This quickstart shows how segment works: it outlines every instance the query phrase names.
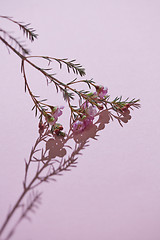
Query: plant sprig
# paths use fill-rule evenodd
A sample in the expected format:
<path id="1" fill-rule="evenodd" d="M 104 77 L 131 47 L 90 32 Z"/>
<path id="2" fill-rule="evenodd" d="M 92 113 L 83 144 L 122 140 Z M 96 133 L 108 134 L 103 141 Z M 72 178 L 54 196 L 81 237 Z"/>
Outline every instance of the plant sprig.
<path id="1" fill-rule="evenodd" d="M 10 41 L 10 42 L 12 46 L 15 45 L 15 48 L 19 50 L 18 51 L 22 53 L 23 55 L 27 54 L 27 56 L 30 52 L 25 46 L 19 39 L 17 39 L 11 35 L 11 34 L 6 31 L 2 29 L 0 29 L 0 31 L 3 35 L 5 40 L 6 38 L 7 40 L 5 41 Z"/>
<path id="2" fill-rule="evenodd" d="M 112 101 L 109 100 L 110 96 L 108 95 L 104 97 L 106 98 L 101 99 L 97 97 L 94 93 L 95 90 L 92 92 L 91 89 L 93 86 L 96 90 L 97 85 L 95 83 L 92 79 L 90 80 L 77 80 L 77 78 L 65 84 L 65 83 L 61 81 L 56 78 L 55 77 L 53 73 L 49 73 L 48 70 L 39 67 L 28 59 L 33 57 L 36 58 L 44 58 L 48 60 L 50 65 L 51 63 L 51 59 L 56 59 L 54 58 L 43 56 L 29 56 L 22 60 L 27 62 L 33 67 L 39 71 L 44 75 L 47 80 L 47 82 L 52 82 L 56 85 L 57 93 L 59 89 L 63 94 L 63 96 L 64 100 L 68 102 L 69 107 L 71 111 L 71 117 L 73 121 L 79 116 L 82 114 L 80 110 L 80 104 L 76 108 L 72 106 L 71 101 L 75 99 L 75 94 L 79 97 L 80 101 L 81 104 L 83 102 L 81 101 L 86 101 L 90 103 L 91 105 L 95 106 L 99 109 L 101 109 L 102 105 L 107 109 L 109 104 L 113 110 L 117 112 L 119 111 L 123 111 L 127 105 L 132 109 L 133 107 L 138 108 L 140 107 L 139 100 L 140 99 L 135 99 L 129 100 L 129 98 L 122 100 L 122 97 L 117 97 Z M 71 86 L 78 83 L 84 83 L 88 85 L 89 90 L 78 90 L 76 89 Z M 42 115 L 47 114 L 43 111 L 41 111 Z M 50 71 L 53 68 L 49 68 Z M 78 74 L 77 71 L 76 74 Z"/>
<path id="3" fill-rule="evenodd" d="M 113 109 L 113 110 L 118 111 L 122 111 L 123 108 L 128 104 L 129 104 L 130 108 L 133 109 L 133 107 L 138 109 L 140 106 L 139 102 L 140 100 L 141 99 L 137 99 L 133 98 L 132 100 L 129 100 L 129 98 L 124 99 L 126 100 L 122 100 L 122 96 L 118 97 L 117 97 L 111 102 L 110 103 L 110 104 Z"/>
<path id="4" fill-rule="evenodd" d="M 24 35 L 32 42 L 36 39 L 37 39 L 38 35 L 35 30 L 36 29 L 31 28 L 33 27 L 28 27 L 30 26 L 30 22 L 29 24 L 25 24 L 22 22 L 15 21 L 12 17 L 6 16 L 0 16 L 0 17 L 8 20 L 18 25 L 20 29 L 21 30 L 22 30 Z"/>
<path id="5" fill-rule="evenodd" d="M 21 58 L 21 70 L 24 78 L 25 84 L 25 91 L 27 90 L 34 104 L 32 110 L 35 110 L 35 116 L 37 116 L 39 111 L 39 118 L 42 123 L 44 116 L 45 120 L 51 122 L 51 119 L 54 119 L 54 114 L 52 110 L 56 107 L 52 104 L 46 104 L 47 99 L 39 100 L 37 95 L 33 94 L 29 86 L 28 80 L 26 75 L 25 64 L 26 62 L 33 68 L 42 74 L 48 83 L 53 83 L 57 91 L 62 92 L 63 98 L 67 102 L 70 109 L 72 123 L 79 119 L 82 121 L 86 117 L 90 117 L 87 112 L 87 109 L 84 109 L 84 103 L 88 109 L 90 105 L 91 106 L 101 111 L 104 107 L 109 110 L 109 107 L 117 113 L 117 115 L 125 111 L 130 108 L 131 109 L 140 107 L 139 99 L 135 99 L 129 100 L 129 98 L 122 100 L 122 97 L 117 97 L 111 101 L 109 95 L 107 94 L 108 90 L 102 86 L 98 86 L 91 78 L 90 80 L 84 79 L 78 79 L 76 78 L 67 82 L 58 79 L 55 74 L 51 65 L 55 60 L 59 65 L 61 70 L 64 64 L 67 68 L 68 73 L 72 72 L 77 75 L 81 77 L 85 76 L 85 70 L 75 59 L 69 60 L 66 58 L 58 58 L 47 56 L 24 56 L 29 54 L 28 50 L 24 48 L 22 44 L 8 33 L 2 29 L 0 29 L 4 37 L 0 36 L 0 40 L 10 49 Z M 33 28 L 29 27 L 31 24 L 25 24 L 21 22 L 17 22 L 10 17 L 4 16 L 0 16 L 2 18 L 4 18 L 18 25 L 23 32 L 24 35 L 32 41 L 38 36 Z M 43 59 L 47 60 L 49 67 L 40 67 L 32 61 L 33 57 L 35 59 Z M 78 90 L 76 87 L 76 83 L 87 84 L 87 90 L 82 89 Z M 79 99 L 78 104 L 72 103 L 76 95 Z M 4 38 L 7 36 L 10 42 Z M 17 46 L 13 47 L 13 42 Z M 52 121 L 54 124 L 56 122 Z"/>

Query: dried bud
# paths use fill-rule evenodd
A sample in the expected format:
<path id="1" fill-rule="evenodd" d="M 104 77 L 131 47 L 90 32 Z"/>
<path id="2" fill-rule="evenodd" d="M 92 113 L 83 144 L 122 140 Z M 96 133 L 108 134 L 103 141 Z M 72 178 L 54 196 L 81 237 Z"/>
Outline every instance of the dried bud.
<path id="1" fill-rule="evenodd" d="M 127 107 L 125 106 L 121 108 L 122 111 L 126 111 L 127 109 Z"/>
<path id="2" fill-rule="evenodd" d="M 122 107 L 121 110 L 124 111 L 128 110 L 128 109 L 130 106 L 130 104 L 128 103 Z"/>
<path id="3" fill-rule="evenodd" d="M 57 134 L 55 135 L 59 135 L 60 131 L 59 129 L 55 129 L 55 131 L 53 131 Z"/>
<path id="4" fill-rule="evenodd" d="M 59 130 L 63 130 L 63 126 L 61 126 L 63 125 L 59 126 Z"/>

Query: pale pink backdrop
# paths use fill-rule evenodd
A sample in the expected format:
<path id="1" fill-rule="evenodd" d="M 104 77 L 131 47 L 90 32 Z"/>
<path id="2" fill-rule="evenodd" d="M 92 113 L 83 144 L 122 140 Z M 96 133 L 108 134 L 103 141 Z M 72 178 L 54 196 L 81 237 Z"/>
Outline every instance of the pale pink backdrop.
<path id="1" fill-rule="evenodd" d="M 25 220 L 21 223 L 12 239 L 21 240 L 45 239 L 50 240 L 89 240 L 160 240 L 160 158 L 159 149 L 160 129 L 159 125 L 160 115 L 159 109 L 160 73 L 160 1 L 138 0 L 133 1 L 129 0 L 83 0 L 79 1 L 73 0 L 51 0 L 41 1 L 35 0 L 21 1 L 0 0 L 1 15 L 13 16 L 17 20 L 32 24 L 39 34 L 38 40 L 28 45 L 34 55 L 47 55 L 62 58 L 76 59 L 86 68 L 88 80 L 93 77 L 96 82 L 107 86 L 112 99 L 118 95 L 133 98 L 141 98 L 141 109 L 132 112 L 132 119 L 123 128 L 115 121 L 109 123 L 104 130 L 99 133 L 98 140 L 90 140 L 90 146 L 85 149 L 79 157 L 77 167 L 57 178 L 56 182 L 42 185 L 39 189 L 43 192 L 41 205 L 35 214 L 31 215 L 32 223 Z M 20 59 L 11 52 L 10 56 L 5 46 L 0 43 L 0 157 L 1 164 L 0 171 L 0 222 L 1 224 L 8 211 L 22 191 L 22 183 L 24 175 L 24 159 L 28 158 L 31 149 L 38 136 L 38 121 L 31 110 L 32 103 L 28 95 L 24 93 L 24 82 L 20 72 Z M 61 96 L 57 96 L 53 88 L 45 88 L 46 82 L 35 73 L 30 70 L 30 83 L 34 92 L 48 98 L 57 105 L 62 104 Z M 10 31 L 15 31 L 15 36 L 22 37 L 17 28 L 1 19 L 0 23 Z M 67 112 L 61 118 L 66 128 L 69 116 Z"/>

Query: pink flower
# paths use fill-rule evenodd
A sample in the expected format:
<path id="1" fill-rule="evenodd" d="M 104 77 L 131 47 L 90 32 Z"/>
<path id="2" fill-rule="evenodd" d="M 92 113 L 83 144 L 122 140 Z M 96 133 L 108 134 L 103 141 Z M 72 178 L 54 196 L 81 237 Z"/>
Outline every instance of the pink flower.
<path id="1" fill-rule="evenodd" d="M 93 123 L 94 118 L 97 113 L 97 109 L 96 107 L 91 105 L 89 106 L 90 102 L 89 104 L 88 101 L 86 101 L 79 107 L 81 108 L 83 112 L 83 116 L 74 122 L 72 126 L 73 132 L 82 132 L 86 127 L 92 123 Z"/>
<path id="2" fill-rule="evenodd" d="M 58 117 L 62 115 L 62 110 L 60 109 L 64 109 L 64 106 L 59 106 L 61 107 L 54 107 L 52 110 L 52 116 L 57 119 L 58 119 Z"/>
<path id="3" fill-rule="evenodd" d="M 85 112 L 82 118 L 80 119 L 82 120 L 76 120 L 73 124 L 72 126 L 73 132 L 82 132 L 86 127 L 92 123 L 93 123 L 94 118 L 97 113 L 97 110 L 95 106 L 89 106 L 85 111 Z"/>
<path id="4" fill-rule="evenodd" d="M 88 116 L 89 117 L 95 117 L 95 116 L 97 113 L 97 108 L 95 106 L 91 106 L 86 109 L 86 113 Z"/>
<path id="5" fill-rule="evenodd" d="M 58 107 L 56 107 L 52 108 L 52 111 L 50 115 L 49 113 L 46 117 L 46 122 L 53 126 L 57 121 L 59 116 L 63 115 L 62 114 L 62 110 L 61 109 L 65 108 L 62 106 Z"/>
<path id="6" fill-rule="evenodd" d="M 87 126 L 93 122 L 94 118 L 97 113 L 97 108 L 94 106 L 90 106 L 90 107 L 86 109 L 86 119 L 85 117 L 84 122 L 85 126 Z"/>
<path id="7" fill-rule="evenodd" d="M 73 132 L 82 132 L 85 128 L 85 126 L 84 121 L 76 120 L 73 124 L 72 126 Z"/>
<path id="8" fill-rule="evenodd" d="M 97 86 L 96 88 L 97 92 L 97 96 L 98 95 L 100 99 L 104 99 L 106 96 L 108 92 L 108 88 L 106 87 L 101 86 Z"/>

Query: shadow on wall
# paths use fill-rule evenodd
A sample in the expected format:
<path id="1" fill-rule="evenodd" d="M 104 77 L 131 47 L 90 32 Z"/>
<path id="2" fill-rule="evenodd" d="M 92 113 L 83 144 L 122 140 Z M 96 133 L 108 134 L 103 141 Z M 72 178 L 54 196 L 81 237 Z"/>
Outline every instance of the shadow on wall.
<path id="1" fill-rule="evenodd" d="M 23 219 L 30 219 L 30 212 L 34 213 L 41 203 L 41 195 L 43 194 L 37 191 L 37 187 L 44 182 L 48 182 L 55 181 L 55 177 L 62 174 L 63 172 L 71 170 L 72 167 L 76 167 L 78 156 L 82 154 L 82 150 L 89 146 L 88 144 L 90 138 L 97 140 L 98 132 L 104 129 L 106 124 L 107 124 L 112 120 L 116 119 L 122 127 L 122 123 L 127 123 L 131 118 L 129 109 L 120 113 L 116 116 L 108 110 L 102 110 L 97 116 L 98 120 L 93 124 L 89 125 L 83 132 L 79 133 L 74 133 L 71 128 L 66 136 L 64 137 L 51 134 L 51 132 L 47 130 L 42 134 L 40 134 L 31 150 L 30 156 L 28 161 L 25 161 L 25 174 L 23 182 L 23 190 L 20 196 L 15 204 L 7 215 L 5 220 L 3 224 L 0 229 L 0 239 L 6 240 L 10 239 L 13 235 L 17 227 Z M 11 222 L 15 223 L 10 227 L 10 231 L 5 233 L 6 228 L 9 224 L 12 217 L 14 220 Z M 16 212 L 19 212 L 19 216 L 16 214 L 16 219 L 13 218 Z M 2 238 L 2 234 L 5 234 L 6 236 Z"/>

